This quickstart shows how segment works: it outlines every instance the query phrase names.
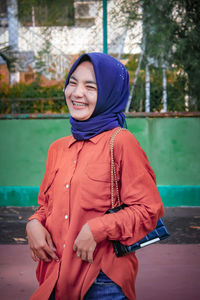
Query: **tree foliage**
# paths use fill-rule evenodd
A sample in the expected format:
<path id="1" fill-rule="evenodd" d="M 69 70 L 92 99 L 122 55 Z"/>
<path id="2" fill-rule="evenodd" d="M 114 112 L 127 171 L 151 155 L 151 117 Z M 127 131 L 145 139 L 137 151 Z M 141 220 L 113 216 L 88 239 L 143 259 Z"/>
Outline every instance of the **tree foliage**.
<path id="1" fill-rule="evenodd" d="M 162 93 L 158 92 L 159 83 L 155 81 L 155 73 L 159 74 L 159 70 L 154 70 L 154 68 L 158 68 L 166 67 L 168 70 L 168 110 L 174 110 L 175 106 L 177 110 L 185 110 L 183 98 L 188 98 L 188 109 L 192 111 L 200 109 L 200 91 L 199 87 L 200 69 L 200 6 L 197 0 L 120 0 L 121 10 L 126 17 L 126 26 L 132 27 L 138 20 L 142 21 L 143 34 L 141 42 L 144 51 L 143 68 L 145 64 L 151 65 L 151 89 L 157 90 L 157 94 L 150 100 L 154 102 L 151 106 L 159 108 L 158 98 L 162 99 Z M 170 85 L 171 75 L 174 71 L 174 83 Z M 176 91 L 180 90 L 180 95 L 177 97 Z M 176 99 L 171 99 L 176 95 Z"/>
<path id="2" fill-rule="evenodd" d="M 189 106 L 190 110 L 200 110 L 200 91 L 199 87 L 200 69 L 200 6 L 198 0 L 174 0 L 174 7 L 176 10 L 175 18 L 176 24 L 173 36 L 173 40 L 175 47 L 173 55 L 175 64 L 181 68 L 182 68 L 185 73 L 187 80 L 186 91 L 189 97 Z"/>
<path id="3" fill-rule="evenodd" d="M 31 84 L 17 83 L 10 87 L 5 83 L 1 85 L 0 94 L 1 101 L 0 102 L 0 113 L 6 114 L 13 113 L 67 113 L 68 109 L 66 105 L 64 100 L 63 89 L 63 84 L 59 84 L 52 86 L 42 86 L 36 81 Z"/>

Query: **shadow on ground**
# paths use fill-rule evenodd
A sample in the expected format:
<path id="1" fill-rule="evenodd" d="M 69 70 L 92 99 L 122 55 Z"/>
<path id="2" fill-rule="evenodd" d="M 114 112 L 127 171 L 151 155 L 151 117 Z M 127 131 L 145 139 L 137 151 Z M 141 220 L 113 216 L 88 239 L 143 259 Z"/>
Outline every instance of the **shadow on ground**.
<path id="1" fill-rule="evenodd" d="M 200 244 L 200 207 L 165 207 L 165 214 L 163 219 L 170 233 L 170 238 L 162 241 L 161 244 Z M 28 217 L 33 214 L 37 207 L 33 206 L 31 207 L 0 207 L 0 229 L 1 233 L 0 238 L 0 244 L 27 244 L 27 240 L 25 232 L 25 228 Z"/>

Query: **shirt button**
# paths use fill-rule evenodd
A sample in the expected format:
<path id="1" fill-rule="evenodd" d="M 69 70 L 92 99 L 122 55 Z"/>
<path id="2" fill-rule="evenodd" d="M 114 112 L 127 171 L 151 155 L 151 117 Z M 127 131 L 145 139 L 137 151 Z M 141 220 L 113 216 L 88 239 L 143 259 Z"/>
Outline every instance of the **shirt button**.
<path id="1" fill-rule="evenodd" d="M 68 189 L 69 188 L 69 184 L 66 184 L 66 188 Z"/>
<path id="2" fill-rule="evenodd" d="M 66 244 L 63 244 L 63 248 L 67 247 L 66 246 Z"/>
<path id="3" fill-rule="evenodd" d="M 65 219 L 68 219 L 68 215 L 65 215 Z"/>
<path id="4" fill-rule="evenodd" d="M 76 164 L 76 160 L 74 160 L 75 165 Z"/>

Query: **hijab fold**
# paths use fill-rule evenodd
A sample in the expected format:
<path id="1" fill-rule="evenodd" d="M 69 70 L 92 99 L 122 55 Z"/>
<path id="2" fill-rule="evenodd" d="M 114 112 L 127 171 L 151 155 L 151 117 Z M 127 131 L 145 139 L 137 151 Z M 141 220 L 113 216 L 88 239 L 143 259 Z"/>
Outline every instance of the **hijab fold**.
<path id="1" fill-rule="evenodd" d="M 76 140 L 87 140 L 105 131 L 110 130 L 116 127 L 123 127 L 125 120 L 125 116 L 122 111 L 124 110 L 129 96 L 129 75 L 124 65 L 114 58 L 106 54 L 94 52 L 95 53 L 87 53 L 82 55 L 74 62 L 66 80 L 65 87 L 68 85 L 70 77 L 80 63 L 88 58 L 91 62 L 93 66 L 97 85 L 97 101 L 96 106 L 92 115 L 88 120 L 83 121 L 79 121 L 70 116 L 71 132 Z"/>

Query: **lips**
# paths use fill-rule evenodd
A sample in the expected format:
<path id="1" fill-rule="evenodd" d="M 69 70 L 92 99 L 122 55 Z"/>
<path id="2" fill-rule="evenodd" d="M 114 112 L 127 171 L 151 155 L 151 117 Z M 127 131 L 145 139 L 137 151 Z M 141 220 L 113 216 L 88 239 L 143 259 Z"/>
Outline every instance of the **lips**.
<path id="1" fill-rule="evenodd" d="M 72 100 L 72 104 L 75 106 L 80 107 L 85 107 L 88 105 L 86 103 L 75 101 Z"/>

